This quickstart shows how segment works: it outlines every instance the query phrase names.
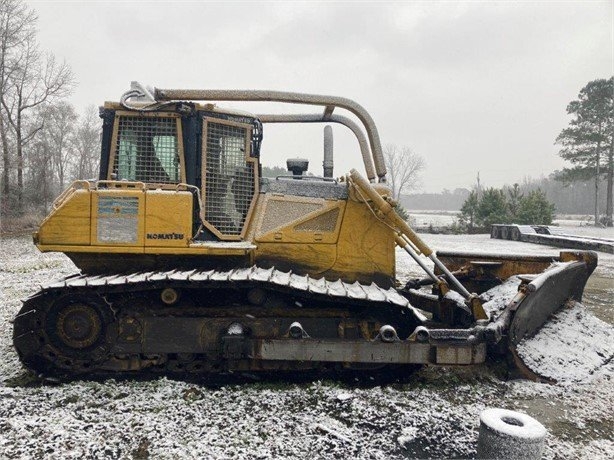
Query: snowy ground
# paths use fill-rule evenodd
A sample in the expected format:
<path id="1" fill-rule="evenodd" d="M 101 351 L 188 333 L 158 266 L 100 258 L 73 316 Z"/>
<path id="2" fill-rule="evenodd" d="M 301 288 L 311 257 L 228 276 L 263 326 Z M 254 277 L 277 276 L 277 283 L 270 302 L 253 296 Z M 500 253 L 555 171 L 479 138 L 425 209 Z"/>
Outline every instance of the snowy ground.
<path id="1" fill-rule="evenodd" d="M 425 368 L 401 382 L 384 385 L 351 385 L 337 381 L 235 383 L 213 384 L 176 381 L 172 379 L 79 381 L 54 385 L 29 382 L 11 346 L 12 327 L 10 321 L 20 307 L 19 300 L 36 291 L 37 285 L 74 272 L 74 266 L 61 254 L 38 254 L 26 236 L 3 239 L 0 263 L 0 458 L 308 458 L 470 458 L 475 455 L 479 414 L 485 407 L 499 407 L 522 411 L 538 419 L 549 430 L 545 458 L 610 458 L 614 448 L 614 371 L 612 362 L 573 382 L 551 385 L 504 379 L 505 371 L 499 366 L 491 365 L 473 369 Z M 604 328 L 612 334 L 614 294 L 614 256 L 600 253 L 600 265 L 587 287 L 581 324 L 596 324 L 593 315 L 610 324 Z M 556 254 L 557 249 L 508 241 L 491 240 L 486 236 L 423 235 L 437 249 Z M 400 253 L 399 270 L 404 277 L 415 276 L 416 270 Z M 596 349 L 609 354 L 607 343 L 594 344 Z M 560 323 L 573 328 L 573 322 L 563 317 Z"/>

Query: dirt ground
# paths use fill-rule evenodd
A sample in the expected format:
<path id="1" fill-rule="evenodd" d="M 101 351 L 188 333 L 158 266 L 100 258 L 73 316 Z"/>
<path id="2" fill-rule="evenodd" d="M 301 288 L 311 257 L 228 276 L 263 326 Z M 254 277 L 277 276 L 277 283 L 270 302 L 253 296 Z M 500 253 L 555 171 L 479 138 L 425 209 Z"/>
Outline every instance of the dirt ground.
<path id="1" fill-rule="evenodd" d="M 77 381 L 55 384 L 33 381 L 20 364 L 12 347 L 12 319 L 20 307 L 20 300 L 34 293 L 40 285 L 75 272 L 75 266 L 62 254 L 40 254 L 27 236 L 3 238 L 0 258 L 0 458 L 350 458 L 472 458 L 475 454 L 480 412 L 490 406 L 522 411 L 541 421 L 549 431 L 544 459 L 607 458 L 614 452 L 614 368 L 612 361 L 588 373 L 582 381 L 553 385 L 508 379 L 501 366 L 490 364 L 470 369 L 446 368 L 424 368 L 394 383 L 323 380 L 244 382 L 188 382 L 161 377 L 153 380 L 111 379 L 100 381 Z M 614 256 L 600 253 L 600 266 L 588 284 L 585 298 L 586 314 L 596 316 L 612 327 L 614 296 Z M 556 249 L 514 242 L 490 240 L 486 235 L 457 236 L 424 235 L 435 248 L 473 250 L 488 252 L 557 253 Z M 416 270 L 400 252 L 398 260 L 400 278 L 411 276 Z"/>

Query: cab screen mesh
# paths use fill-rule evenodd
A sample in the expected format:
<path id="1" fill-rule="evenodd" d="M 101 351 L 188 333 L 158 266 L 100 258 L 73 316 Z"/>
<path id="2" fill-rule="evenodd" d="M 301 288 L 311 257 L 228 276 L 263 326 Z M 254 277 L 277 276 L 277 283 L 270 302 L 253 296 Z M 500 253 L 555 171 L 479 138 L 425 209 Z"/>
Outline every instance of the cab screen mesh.
<path id="1" fill-rule="evenodd" d="M 113 172 L 117 180 L 128 180 L 158 183 L 179 183 L 181 180 L 177 133 L 177 127 L 178 119 L 170 117 L 144 117 L 118 116 L 118 134 L 115 149 L 115 155 Z"/>
<path id="2" fill-rule="evenodd" d="M 252 201 L 255 193 L 255 167 L 253 162 L 247 161 L 246 148 L 248 144 L 248 130 L 245 128 L 207 121 L 206 152 L 205 219 L 218 230 L 221 234 L 231 236 L 240 236 Z"/>

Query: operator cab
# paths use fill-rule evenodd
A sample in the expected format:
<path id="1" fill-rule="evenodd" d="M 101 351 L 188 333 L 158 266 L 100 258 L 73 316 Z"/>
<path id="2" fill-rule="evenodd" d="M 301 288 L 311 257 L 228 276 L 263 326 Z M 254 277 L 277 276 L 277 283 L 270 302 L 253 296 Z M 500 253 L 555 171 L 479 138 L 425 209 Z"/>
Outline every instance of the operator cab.
<path id="1" fill-rule="evenodd" d="M 241 240 L 244 236 L 250 211 L 253 207 L 258 192 L 260 171 L 259 158 L 262 129 L 259 120 L 252 116 L 216 111 L 214 106 L 183 103 L 170 104 L 169 110 L 152 113 L 125 110 L 116 104 L 108 103 L 100 110 L 100 116 L 104 120 L 100 180 L 142 182 L 146 188 L 173 189 L 184 183 L 199 189 L 201 195 L 194 200 L 195 234 L 200 240 Z M 201 201 L 204 205 L 198 209 Z"/>

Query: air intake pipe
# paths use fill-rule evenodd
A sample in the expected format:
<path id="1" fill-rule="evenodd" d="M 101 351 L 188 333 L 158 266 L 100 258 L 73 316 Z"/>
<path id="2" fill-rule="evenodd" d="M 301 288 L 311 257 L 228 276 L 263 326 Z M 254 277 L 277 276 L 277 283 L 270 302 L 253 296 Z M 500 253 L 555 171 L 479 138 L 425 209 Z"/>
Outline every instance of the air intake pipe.
<path id="1" fill-rule="evenodd" d="M 324 106 L 324 117 L 329 117 L 337 106 L 353 113 L 363 124 L 367 133 L 373 157 L 375 169 L 380 182 L 386 182 L 386 167 L 378 131 L 370 114 L 360 105 L 350 99 L 339 97 L 278 91 L 260 90 L 210 90 L 168 89 L 154 88 L 154 96 L 157 102 L 182 100 L 219 101 L 250 101 L 254 102 L 265 101 Z M 124 102 L 133 95 L 129 94 L 124 98 Z"/>

